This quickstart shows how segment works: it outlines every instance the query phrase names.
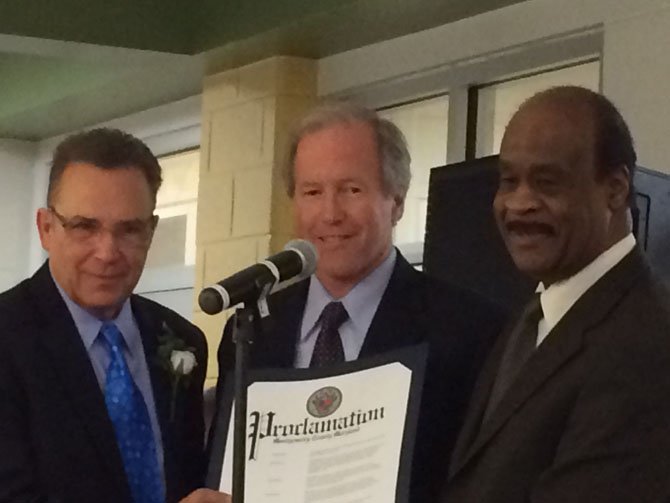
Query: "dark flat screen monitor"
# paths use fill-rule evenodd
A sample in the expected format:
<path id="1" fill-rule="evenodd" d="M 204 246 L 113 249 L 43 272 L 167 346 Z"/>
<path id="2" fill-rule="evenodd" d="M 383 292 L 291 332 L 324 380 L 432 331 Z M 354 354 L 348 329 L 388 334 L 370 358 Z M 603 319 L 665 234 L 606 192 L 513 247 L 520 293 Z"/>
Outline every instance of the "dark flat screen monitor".
<path id="1" fill-rule="evenodd" d="M 636 207 L 634 211 L 634 226 L 638 243 L 645 252 L 654 272 L 662 278 L 666 285 L 670 287 L 670 176 L 659 172 L 644 168 L 638 166 L 634 179 L 634 184 L 636 195 Z"/>
<path id="2" fill-rule="evenodd" d="M 426 230 L 423 262 L 424 270 L 429 274 L 469 289 L 508 309 L 517 309 L 525 303 L 535 287 L 534 283 L 517 271 L 496 228 L 491 208 L 498 181 L 497 168 L 498 156 L 491 156 L 431 169 Z M 639 245 L 646 251 L 648 258 L 657 274 L 670 284 L 670 176 L 639 167 L 635 177 L 636 198 L 637 208 L 634 212 L 634 226 Z"/>

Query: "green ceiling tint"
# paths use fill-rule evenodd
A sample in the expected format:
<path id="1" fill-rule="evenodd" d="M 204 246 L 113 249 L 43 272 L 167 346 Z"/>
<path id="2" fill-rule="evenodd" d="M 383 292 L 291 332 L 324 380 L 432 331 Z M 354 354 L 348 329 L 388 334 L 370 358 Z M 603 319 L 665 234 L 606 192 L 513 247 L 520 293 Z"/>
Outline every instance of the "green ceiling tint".
<path id="1" fill-rule="evenodd" d="M 60 133 L 199 93 L 203 75 L 280 54 L 317 58 L 433 27 L 521 1 L 515 0 L 40 0 L 0 0 L 0 137 L 35 139 Z"/>
<path id="2" fill-rule="evenodd" d="M 0 53 L 0 73 L 2 77 L 2 84 L 0 106 L 0 117 L 10 116 L 26 109 L 39 107 L 74 93 L 84 92 L 106 82 L 116 71 L 112 68 L 102 65 L 84 64 L 52 58 L 30 57 Z"/>
<path id="3" fill-rule="evenodd" d="M 0 0 L 0 33 L 76 42 L 178 53 L 192 53 L 192 41 L 195 28 L 193 22 L 201 4 L 198 0 L 184 1 L 162 0 Z"/>

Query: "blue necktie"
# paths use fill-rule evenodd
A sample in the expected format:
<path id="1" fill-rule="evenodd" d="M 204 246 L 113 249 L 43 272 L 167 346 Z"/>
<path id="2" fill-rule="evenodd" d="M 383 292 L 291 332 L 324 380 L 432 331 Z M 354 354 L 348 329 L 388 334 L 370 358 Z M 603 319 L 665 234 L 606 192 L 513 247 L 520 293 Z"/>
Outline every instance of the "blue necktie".
<path id="1" fill-rule="evenodd" d="M 123 345 L 122 335 L 114 323 L 104 322 L 100 331 L 109 346 L 111 359 L 106 375 L 105 401 L 110 418 L 113 424 L 124 467 L 134 503 L 165 503 L 164 487 L 158 463 L 155 443 L 148 411 L 142 395 L 132 378 L 122 351 Z"/>

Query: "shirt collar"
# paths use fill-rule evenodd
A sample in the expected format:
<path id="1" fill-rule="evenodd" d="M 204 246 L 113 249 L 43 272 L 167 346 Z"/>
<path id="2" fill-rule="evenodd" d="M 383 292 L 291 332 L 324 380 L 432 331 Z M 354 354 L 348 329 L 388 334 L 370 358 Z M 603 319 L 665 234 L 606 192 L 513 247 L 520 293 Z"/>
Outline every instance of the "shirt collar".
<path id="1" fill-rule="evenodd" d="M 73 319 L 87 351 L 91 348 L 97 338 L 104 320 L 101 320 L 79 305 L 62 289 L 52 274 L 53 279 L 58 291 L 63 299 Z M 130 300 L 128 297 L 123 304 L 118 316 L 112 320 L 108 320 L 115 324 L 121 333 L 124 339 L 127 348 L 132 349 L 129 338 L 134 331 L 135 323 L 132 312 Z"/>
<path id="2" fill-rule="evenodd" d="M 577 300 L 592 286 L 613 267 L 623 259 L 635 246 L 636 242 L 633 234 L 629 234 L 600 255 L 580 271 L 568 279 L 551 285 L 545 289 L 543 283 L 539 284 L 536 291 L 541 292 L 540 300 L 542 305 L 543 315 L 546 324 L 547 332 L 551 331 Z"/>
<path id="3" fill-rule="evenodd" d="M 356 331 L 366 333 L 394 269 L 397 255 L 396 249 L 392 247 L 388 255 L 381 264 L 360 281 L 343 297 L 339 299 L 333 298 L 314 274 L 311 278 L 303 317 L 301 342 L 307 338 L 316 324 L 325 306 L 330 302 L 339 300 L 343 304 Z"/>

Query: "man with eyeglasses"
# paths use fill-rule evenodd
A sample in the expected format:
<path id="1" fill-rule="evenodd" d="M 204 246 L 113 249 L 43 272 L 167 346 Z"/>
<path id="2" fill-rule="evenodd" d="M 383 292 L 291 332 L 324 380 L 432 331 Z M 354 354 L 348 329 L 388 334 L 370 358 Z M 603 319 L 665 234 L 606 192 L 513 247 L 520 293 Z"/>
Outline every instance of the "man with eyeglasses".
<path id="1" fill-rule="evenodd" d="M 155 157 L 141 141 L 119 130 L 97 129 L 68 137 L 56 149 L 52 161 L 46 207 L 37 211 L 37 225 L 41 241 L 50 258 L 33 276 L 0 296 L 0 501 L 19 501 L 141 503 L 177 501 L 203 483 L 203 446 L 202 387 L 206 370 L 207 352 L 204 334 L 178 314 L 147 299 L 132 294 L 142 272 L 158 218 L 153 214 L 162 171 Z"/>

